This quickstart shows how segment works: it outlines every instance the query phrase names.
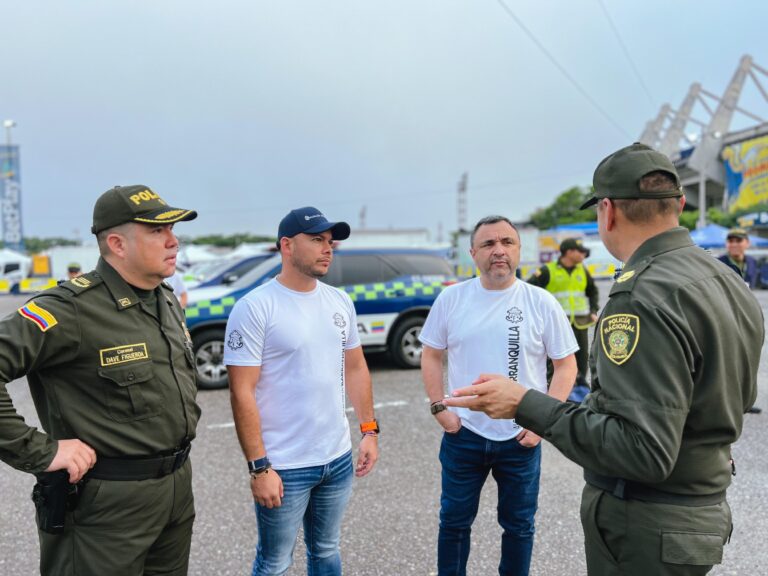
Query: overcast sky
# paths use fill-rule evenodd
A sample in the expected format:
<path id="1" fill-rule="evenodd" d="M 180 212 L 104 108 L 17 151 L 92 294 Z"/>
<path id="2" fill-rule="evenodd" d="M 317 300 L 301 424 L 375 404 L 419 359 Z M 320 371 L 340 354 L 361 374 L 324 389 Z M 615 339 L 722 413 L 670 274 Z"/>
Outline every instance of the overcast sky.
<path id="1" fill-rule="evenodd" d="M 235 233 L 275 234 L 279 219 L 291 208 L 314 204 L 330 218 L 359 226 L 361 209 L 366 206 L 368 227 L 428 227 L 435 238 L 441 224 L 444 238 L 457 227 L 456 186 L 463 172 L 469 172 L 468 223 L 495 212 L 519 221 L 572 185 L 589 186 L 594 166 L 607 154 L 635 140 L 665 101 L 677 108 L 693 81 L 721 95 L 744 53 L 768 69 L 768 2 L 758 0 L 728 3 L 698 0 L 491 0 L 304 0 L 203 2 L 196 0 L 0 0 L 2 51 L 0 83 L 0 118 L 17 121 L 12 140 L 20 145 L 24 235 L 90 237 L 91 210 L 97 195 L 116 184 L 146 183 L 174 206 L 198 209 L 199 219 L 177 226 L 180 234 Z M 766 118 L 768 105 L 749 81 L 740 105 Z M 513 18 L 517 18 L 554 59 L 556 66 Z"/>

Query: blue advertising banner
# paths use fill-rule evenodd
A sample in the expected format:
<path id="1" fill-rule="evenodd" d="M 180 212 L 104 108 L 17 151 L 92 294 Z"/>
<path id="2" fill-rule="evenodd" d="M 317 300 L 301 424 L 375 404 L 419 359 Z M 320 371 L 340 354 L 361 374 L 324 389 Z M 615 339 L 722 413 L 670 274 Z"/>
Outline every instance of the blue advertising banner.
<path id="1" fill-rule="evenodd" d="M 5 247 L 20 252 L 24 252 L 24 244 L 22 230 L 19 149 L 18 145 L 0 145 L 0 206 L 2 210 L 2 238 Z"/>

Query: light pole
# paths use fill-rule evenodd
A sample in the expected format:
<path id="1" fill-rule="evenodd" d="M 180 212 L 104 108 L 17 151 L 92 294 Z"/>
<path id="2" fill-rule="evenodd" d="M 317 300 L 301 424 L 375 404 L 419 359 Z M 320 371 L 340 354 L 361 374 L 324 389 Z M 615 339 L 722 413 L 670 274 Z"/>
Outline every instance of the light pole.
<path id="1" fill-rule="evenodd" d="M 707 225 L 706 202 L 707 199 L 706 194 L 707 182 L 709 175 L 709 169 L 714 159 L 719 157 L 719 153 L 722 148 L 722 140 L 723 134 L 719 131 L 713 131 L 711 132 L 703 132 L 697 145 L 708 150 L 701 157 L 702 165 L 699 171 L 698 191 L 699 205 L 699 217 L 697 223 L 697 229 L 703 228 Z"/>
<path id="2" fill-rule="evenodd" d="M 10 119 L 3 120 L 3 126 L 6 132 L 6 144 L 8 148 L 8 153 L 10 153 L 11 139 L 11 130 L 17 125 L 15 121 Z"/>

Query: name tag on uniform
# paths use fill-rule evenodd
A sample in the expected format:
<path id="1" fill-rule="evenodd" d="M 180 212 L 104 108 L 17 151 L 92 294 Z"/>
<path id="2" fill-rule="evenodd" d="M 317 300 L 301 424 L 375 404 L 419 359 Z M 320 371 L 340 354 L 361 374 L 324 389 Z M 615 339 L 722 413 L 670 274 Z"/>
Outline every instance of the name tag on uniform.
<path id="1" fill-rule="evenodd" d="M 149 359 L 146 343 L 137 343 L 99 350 L 101 367 L 110 366 L 129 362 Z"/>

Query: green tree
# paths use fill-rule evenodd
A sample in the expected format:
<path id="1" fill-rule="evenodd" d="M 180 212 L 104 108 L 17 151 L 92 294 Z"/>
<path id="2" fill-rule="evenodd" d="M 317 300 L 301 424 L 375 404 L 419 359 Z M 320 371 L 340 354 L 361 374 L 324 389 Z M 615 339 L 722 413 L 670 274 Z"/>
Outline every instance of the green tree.
<path id="1" fill-rule="evenodd" d="M 82 243 L 76 240 L 58 237 L 50 238 L 24 237 L 25 250 L 30 254 L 35 254 L 55 246 L 78 246 Z"/>
<path id="2" fill-rule="evenodd" d="M 539 229 L 548 229 L 558 225 L 596 221 L 596 214 L 594 210 L 579 210 L 580 206 L 592 195 L 592 189 L 574 186 L 563 192 L 556 198 L 550 206 L 534 211 L 530 218 L 531 223 Z"/>
<path id="3" fill-rule="evenodd" d="M 234 248 L 243 243 L 253 243 L 274 242 L 276 238 L 262 235 L 253 235 L 242 233 L 237 233 L 228 236 L 220 235 L 210 235 L 197 237 L 193 238 L 189 237 L 181 237 L 182 243 L 201 245 L 210 245 L 220 247 Z"/>
<path id="4" fill-rule="evenodd" d="M 736 216 L 722 211 L 723 210 L 711 207 L 707 209 L 706 218 L 707 223 L 711 223 L 726 227 L 732 227 L 736 225 Z M 694 230 L 698 224 L 699 210 L 683 211 L 680 217 L 680 225 L 685 227 L 690 230 Z"/>

